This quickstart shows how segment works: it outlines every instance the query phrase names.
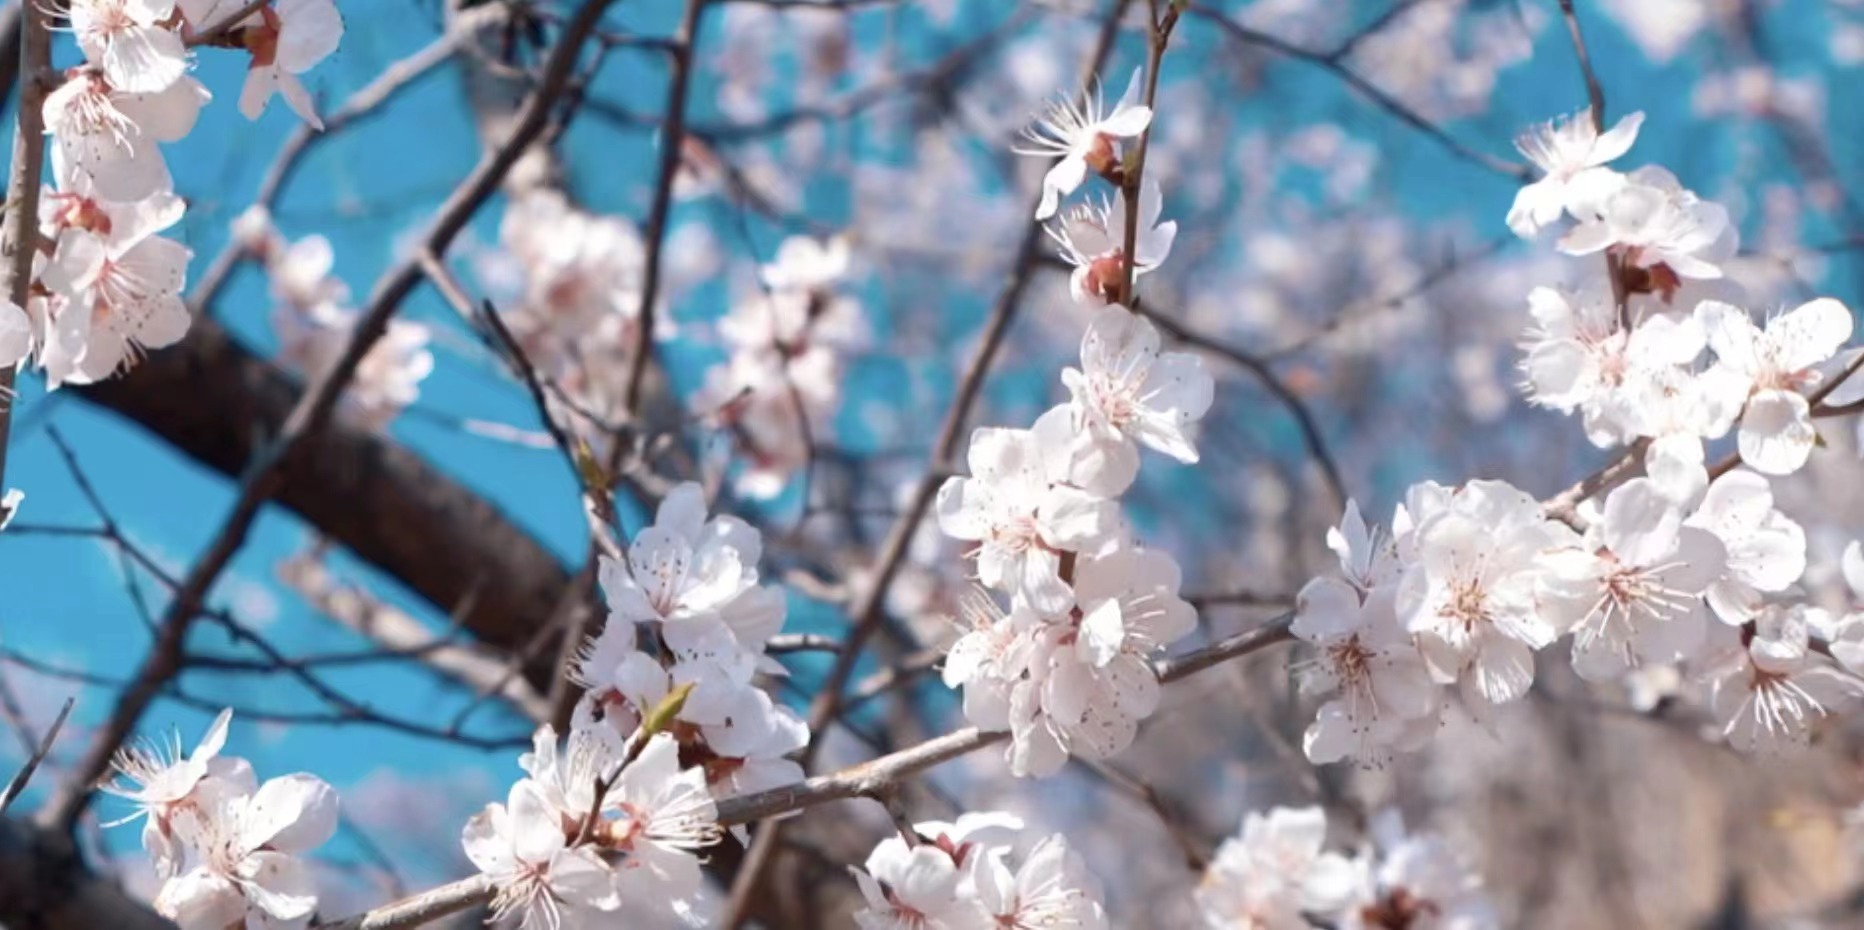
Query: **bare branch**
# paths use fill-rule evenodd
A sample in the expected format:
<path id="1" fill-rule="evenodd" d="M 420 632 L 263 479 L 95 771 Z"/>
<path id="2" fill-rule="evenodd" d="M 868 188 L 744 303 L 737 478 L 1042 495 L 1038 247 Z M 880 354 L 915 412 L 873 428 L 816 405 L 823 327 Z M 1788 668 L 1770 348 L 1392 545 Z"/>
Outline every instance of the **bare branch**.
<path id="1" fill-rule="evenodd" d="M 47 86 L 32 77 L 50 70 L 51 10 L 41 3 L 21 0 L 22 18 L 19 32 L 18 73 L 29 76 L 21 85 L 6 202 L 12 207 L 5 218 L 3 251 L 7 259 L 5 293 L 15 307 L 26 308 L 39 234 L 38 212 L 45 148 L 43 109 Z M 18 366 L 8 366 L 0 371 L 0 490 L 4 487 L 12 414 L 16 398 L 13 390 Z"/>
<path id="2" fill-rule="evenodd" d="M 33 775 L 48 754 L 75 703 L 75 698 L 67 698 L 61 709 L 36 748 L 0 795 L 0 814 L 4 814 L 13 801 L 22 793 Z"/>

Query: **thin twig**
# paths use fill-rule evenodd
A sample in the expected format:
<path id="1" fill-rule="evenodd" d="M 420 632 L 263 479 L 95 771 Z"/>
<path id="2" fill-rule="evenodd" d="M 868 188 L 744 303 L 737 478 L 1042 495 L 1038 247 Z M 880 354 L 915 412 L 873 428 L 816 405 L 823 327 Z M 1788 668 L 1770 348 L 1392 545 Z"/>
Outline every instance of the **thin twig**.
<path id="1" fill-rule="evenodd" d="M 0 794 L 0 815 L 4 814 L 13 801 L 22 793 L 32 776 L 48 754 L 75 703 L 75 698 L 68 697 L 58 714 L 34 751 L 28 758 L 21 769 Z"/>

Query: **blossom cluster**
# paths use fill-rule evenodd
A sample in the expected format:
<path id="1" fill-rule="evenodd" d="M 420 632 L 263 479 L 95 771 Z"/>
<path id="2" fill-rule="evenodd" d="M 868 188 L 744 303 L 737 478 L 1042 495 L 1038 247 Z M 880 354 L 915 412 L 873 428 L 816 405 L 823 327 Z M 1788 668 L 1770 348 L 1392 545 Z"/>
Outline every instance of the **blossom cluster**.
<path id="1" fill-rule="evenodd" d="M 333 274 L 334 254 L 328 239 L 318 234 L 291 241 L 282 236 L 265 207 L 254 205 L 234 221 L 232 233 L 244 252 L 259 263 L 269 278 L 274 305 L 272 323 L 279 340 L 279 362 L 307 380 L 315 380 L 334 367 L 350 343 L 361 314 L 349 305 L 350 294 L 346 285 Z M 420 383 L 434 370 L 429 329 L 420 323 L 391 318 L 384 336 L 373 343 L 345 388 L 340 415 L 366 428 L 381 430 L 418 397 Z"/>
<path id="2" fill-rule="evenodd" d="M 1199 356 L 1161 351 L 1159 332 L 1149 320 L 1107 299 L 1117 297 L 1124 264 L 1117 251 L 1126 226 L 1121 222 L 1105 227 L 1100 241 L 1114 247 L 1111 269 L 1093 261 L 1076 269 L 1076 291 L 1096 303 L 1081 343 L 1081 366 L 1062 372 L 1069 399 L 1045 413 L 1027 430 L 982 427 L 972 434 L 967 454 L 970 476 L 949 478 L 937 493 L 936 512 L 942 532 L 972 545 L 979 583 L 1010 598 L 1007 611 L 988 593 L 977 596 L 967 611 L 970 629 L 951 647 L 942 676 L 949 686 L 963 689 L 965 715 L 980 728 L 1011 731 L 1010 764 L 1017 775 L 1048 775 L 1058 770 L 1072 754 L 1105 759 L 1123 750 L 1158 704 L 1159 684 L 1150 659 L 1196 627 L 1195 611 L 1179 595 L 1181 569 L 1168 555 L 1135 544 L 1116 503 L 1137 477 L 1142 445 L 1187 463 L 1197 462 L 1194 429 L 1212 402 L 1214 385 Z M 1109 181 L 1121 178 L 1111 136 L 1137 134 L 1150 122 L 1149 109 L 1138 119 L 1131 89 L 1110 123 L 1061 105 L 1043 131 L 1068 162 L 1086 157 Z M 1044 212 L 1053 213 L 1051 198 L 1072 190 L 1083 178 L 1052 170 L 1044 184 Z M 1148 183 L 1140 212 L 1158 218 L 1157 187 Z"/>
<path id="3" fill-rule="evenodd" d="M 624 560 L 602 556 L 598 575 L 610 611 L 605 625 L 582 649 L 568 673 L 585 690 L 573 712 L 571 730 L 561 746 L 555 729 L 543 726 L 520 764 L 528 774 L 512 786 L 505 804 L 492 804 L 465 827 L 466 854 L 498 885 L 497 915 L 515 916 L 525 928 L 598 926 L 617 910 L 662 926 L 705 926 L 711 909 L 696 851 L 719 840 L 715 799 L 799 781 L 802 768 L 785 756 L 807 744 L 806 725 L 754 683 L 756 674 L 784 672 L 763 650 L 786 616 L 782 591 L 758 584 L 761 537 L 751 526 L 730 515 L 709 518 L 701 486 L 685 482 L 665 496 L 651 524 L 634 537 Z"/>
<path id="4" fill-rule="evenodd" d="M 687 758 L 703 761 L 704 783 L 719 798 L 789 784 L 804 777 L 800 765 L 786 757 L 808 743 L 807 727 L 794 711 L 776 701 L 755 682 L 759 673 L 781 675 L 786 670 L 764 651 L 767 643 L 781 629 L 787 612 L 783 590 L 758 583 L 762 541 L 756 530 L 735 516 L 723 515 L 708 519 L 702 488 L 691 482 L 676 486 L 660 504 L 653 523 L 635 536 L 624 560 L 602 557 L 599 576 L 610 611 L 604 628 L 585 645 L 569 674 L 586 689 L 574 712 L 575 727 L 605 729 L 624 736 L 678 689 L 691 688 L 668 728 Z"/>
<path id="5" fill-rule="evenodd" d="M 1214 383 L 1195 355 L 1161 352 L 1153 324 L 1117 305 L 1096 311 L 1082 342 L 1082 367 L 1063 372 L 1071 399 L 1041 416 L 1030 430 L 981 428 L 972 435 L 968 453 L 970 476 L 949 478 L 937 495 L 937 517 L 944 533 L 973 544 L 979 582 L 1011 598 L 1007 612 L 987 595 L 978 596 L 969 612 L 971 628 L 953 645 L 943 673 L 947 685 L 964 688 L 965 715 L 979 727 L 1011 730 L 1010 762 L 1017 775 L 1053 774 L 1073 754 L 1105 759 L 1123 750 L 1158 703 L 1158 683 L 1149 659 L 1195 629 L 1195 612 L 1179 595 L 1181 570 L 1167 554 L 1137 546 L 1120 515 L 1117 499 L 1135 480 L 1142 443 L 1186 462 L 1198 458 L 1189 431 L 1210 405 Z"/>
<path id="6" fill-rule="evenodd" d="M 228 0 L 74 0 L 68 17 L 86 64 L 64 71 L 42 105 L 55 183 L 38 198 L 39 249 L 34 259 L 26 307 L 0 307 L 0 366 L 32 360 L 45 371 L 48 387 L 97 381 L 133 365 L 146 350 L 174 344 L 186 334 L 191 318 L 181 295 L 191 250 L 164 234 L 181 219 L 186 207 L 175 191 L 160 146 L 185 138 L 212 94 L 188 73 L 194 44 L 243 49 L 251 56 L 239 108 L 255 119 L 275 91 L 310 124 L 320 125 L 308 94 L 296 77 L 336 49 L 343 24 L 332 0 L 283 0 L 240 15 L 245 5 Z"/>
<path id="7" fill-rule="evenodd" d="M 660 926 L 707 926 L 709 915 L 698 851 L 719 839 L 715 808 L 700 767 L 681 767 L 679 741 L 668 733 L 641 730 L 624 737 L 608 726 L 576 726 L 561 746 L 556 731 L 547 724 L 535 733 L 533 750 L 519 759 L 527 775 L 511 785 L 505 803 L 492 803 L 465 825 L 461 839 L 467 857 L 496 884 L 492 919 L 511 917 L 525 930 L 607 927 L 621 909 L 644 924 Z"/>
<path id="8" fill-rule="evenodd" d="M 833 288 L 847 275 L 851 251 L 845 237 L 818 240 L 796 235 L 783 241 L 773 261 L 760 267 L 761 289 L 736 303 L 717 328 L 730 356 L 710 369 L 693 403 L 729 429 L 746 464 L 735 480 L 735 488 L 747 497 L 766 499 L 778 495 L 792 477 L 808 465 L 813 438 L 827 434 L 842 393 L 843 361 L 847 353 L 864 347 L 868 335 L 859 303 Z"/>
<path id="9" fill-rule="evenodd" d="M 1418 745 L 1435 728 L 1453 685 L 1463 707 L 1479 719 L 1526 694 L 1535 679 L 1535 652 L 1570 634 L 1572 668 L 1585 680 L 1635 685 L 1658 669 L 1686 669 L 1733 746 L 1755 748 L 1804 741 L 1817 718 L 1864 695 L 1864 679 L 1821 643 L 1858 637 L 1856 626 L 1786 600 L 1807 568 L 1805 532 L 1775 507 L 1770 479 L 1802 468 L 1816 443 L 1811 408 L 1854 324 L 1850 312 L 1836 300 L 1816 299 L 1760 324 L 1731 301 L 1740 298 L 1720 266 L 1735 251 L 1728 211 L 1682 188 L 1669 173 L 1649 166 L 1624 175 L 1606 166 L 1630 150 L 1643 116 L 1632 115 L 1604 134 L 1584 111 L 1525 135 L 1519 147 L 1546 175 L 1521 191 L 1508 220 L 1517 233 L 1531 236 L 1567 216 L 1573 221 L 1557 245 L 1572 256 L 1603 254 L 1605 279 L 1574 290 L 1539 287 L 1528 298 L 1533 321 L 1524 348 L 1525 389 L 1536 404 L 1581 415 L 1588 437 L 1601 446 L 1629 444 L 1644 472 L 1575 509 L 1566 523 L 1550 519 L 1536 499 L 1500 481 L 1473 481 L 1454 489 L 1427 482 L 1411 488 L 1394 514 L 1389 535 L 1370 531 L 1353 504 L 1328 540 L 1341 562 L 1341 576 L 1313 579 L 1299 596 L 1293 630 L 1321 653 L 1303 676 L 1309 689 L 1329 695 L 1304 739 L 1309 759 L 1380 761 L 1389 751 Z M 1736 433 L 1737 465 L 1708 467 L 1704 443 Z"/>
<path id="10" fill-rule="evenodd" d="M 286 930 L 308 927 L 318 904 L 314 878 L 303 857 L 332 837 L 337 825 L 338 798 L 329 784 L 302 772 L 259 782 L 249 761 L 223 754 L 232 714 L 222 710 L 194 750 L 183 757 L 179 743 L 125 747 L 113 761 L 118 778 L 101 789 L 134 804 L 135 812 L 111 825 L 143 820 L 142 842 L 162 882 L 154 906 L 183 930 L 222 930 L 229 926 L 261 926 Z"/>
<path id="11" fill-rule="evenodd" d="M 629 361 L 637 338 L 645 255 L 642 241 L 633 226 L 618 217 L 595 215 L 575 205 L 559 189 L 540 187 L 525 191 L 506 207 L 498 233 L 502 251 L 480 263 L 480 276 L 512 295 L 509 304 L 500 304 L 513 335 L 541 376 L 550 379 L 580 409 L 607 418 L 620 412 Z"/>
<path id="12" fill-rule="evenodd" d="M 1481 879 L 1453 845 L 1435 834 L 1407 834 L 1395 811 L 1382 811 L 1371 819 L 1372 842 L 1353 854 L 1324 851 L 1327 831 L 1326 814 L 1319 808 L 1275 808 L 1266 814 L 1248 813 L 1238 835 L 1223 842 L 1193 895 L 1204 925 L 1211 928 L 1255 927 L 1284 930 L 1322 926 L 1351 930 L 1402 927 L 1418 930 L 1483 930 L 1502 926 L 1497 909 L 1484 890 Z"/>
<path id="13" fill-rule="evenodd" d="M 912 837 L 892 836 L 877 844 L 862 869 L 852 869 L 866 906 L 855 914 L 856 925 L 864 930 L 894 930 L 911 927 L 926 930 L 988 930 L 1011 927 L 1027 930 L 1091 930 L 1109 927 L 1097 879 L 1059 833 L 1042 839 L 1018 859 L 1014 859 L 1016 835 L 1025 827 L 1020 819 L 1004 812 L 965 813 L 954 823 L 930 821 L 912 825 Z"/>
<path id="14" fill-rule="evenodd" d="M 1163 264 L 1176 237 L 1176 221 L 1159 222 L 1163 209 L 1162 192 L 1154 177 L 1146 176 L 1138 187 L 1136 205 L 1125 196 L 1080 204 L 1044 230 L 1061 249 L 1061 256 L 1071 267 L 1070 294 L 1079 305 L 1096 306 L 1121 302 L 1120 289 Z M 1044 177 L 1042 199 L 1035 218 L 1045 220 L 1057 213 L 1060 198 L 1078 189 L 1091 171 L 1125 190 L 1127 174 L 1120 140 L 1138 137 L 1151 127 L 1152 109 L 1139 102 L 1142 72 L 1135 70 L 1122 97 L 1111 112 L 1105 113 L 1097 92 L 1090 93 L 1083 108 L 1062 100 L 1025 133 L 1033 144 L 1019 152 L 1038 155 L 1060 154 L 1061 158 Z M 1126 236 L 1130 224 L 1134 229 L 1133 258 L 1128 262 Z M 1136 206 L 1137 213 L 1129 219 L 1128 210 Z"/>

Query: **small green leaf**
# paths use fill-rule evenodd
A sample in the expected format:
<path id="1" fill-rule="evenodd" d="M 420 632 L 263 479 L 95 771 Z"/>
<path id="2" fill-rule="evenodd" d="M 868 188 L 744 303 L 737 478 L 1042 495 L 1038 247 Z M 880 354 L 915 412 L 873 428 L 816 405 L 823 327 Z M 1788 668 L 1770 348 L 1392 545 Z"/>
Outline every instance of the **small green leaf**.
<path id="1" fill-rule="evenodd" d="M 575 441 L 574 456 L 579 476 L 584 486 L 592 492 L 605 492 L 611 485 L 611 481 L 586 440 L 578 436 Z"/>
<path id="2" fill-rule="evenodd" d="M 671 690 L 643 719 L 641 726 L 641 738 L 646 739 L 666 729 L 678 716 L 694 687 L 695 682 L 687 682 Z"/>

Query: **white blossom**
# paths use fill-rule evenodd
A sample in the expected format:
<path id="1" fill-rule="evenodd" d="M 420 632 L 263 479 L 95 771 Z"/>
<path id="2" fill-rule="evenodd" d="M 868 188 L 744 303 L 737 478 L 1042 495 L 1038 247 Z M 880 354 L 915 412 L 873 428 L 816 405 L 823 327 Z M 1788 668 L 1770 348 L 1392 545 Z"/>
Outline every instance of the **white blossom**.
<path id="1" fill-rule="evenodd" d="M 1568 205 L 1581 222 L 1560 240 L 1560 249 L 1570 255 L 1588 255 L 1611 249 L 1623 259 L 1626 268 L 1636 273 L 1628 283 L 1632 292 L 1672 296 L 1685 280 L 1714 280 L 1723 276 L 1721 264 L 1735 254 L 1739 236 L 1725 208 L 1684 189 L 1670 173 L 1656 166 L 1645 166 L 1624 177 L 1622 184 L 1590 186 L 1588 203 Z"/>
<path id="2" fill-rule="evenodd" d="M 136 807 L 131 814 L 106 826 L 120 825 L 140 818 L 144 820 L 142 843 L 163 877 L 171 877 L 179 871 L 182 857 L 175 831 L 177 816 L 191 807 L 198 786 L 217 768 L 225 772 L 226 762 L 216 765 L 220 751 L 224 748 L 232 711 L 224 709 L 214 720 L 194 750 L 183 757 L 177 733 L 167 744 L 149 742 L 122 747 L 112 759 L 112 767 L 119 778 L 100 784 L 100 790 L 127 800 Z"/>
<path id="3" fill-rule="evenodd" d="M 1079 108 L 1071 101 L 1060 100 L 1024 132 L 1030 146 L 1015 149 L 1020 154 L 1060 158 L 1043 178 L 1042 197 L 1034 217 L 1039 221 L 1054 216 L 1061 198 L 1077 189 L 1090 171 L 1105 174 L 1120 167 L 1119 139 L 1137 138 L 1148 128 L 1152 117 L 1152 109 L 1140 102 L 1142 71 L 1135 70 L 1125 91 L 1111 112 L 1105 112 L 1099 86 L 1092 88 Z"/>
<path id="4" fill-rule="evenodd" d="M 1681 509 L 1651 479 L 1637 478 L 1619 487 L 1606 498 L 1602 519 L 1588 545 L 1552 554 L 1544 584 L 1551 595 L 1546 606 L 1573 635 L 1573 664 L 1578 673 L 1589 679 L 1614 679 L 1648 663 L 1665 664 L 1692 657 L 1703 642 L 1709 611 L 1701 596 L 1723 574 L 1726 552 L 1718 536 L 1699 527 L 1683 526 Z"/>
<path id="5" fill-rule="evenodd" d="M 52 172 L 62 190 L 112 201 L 133 202 L 171 188 L 170 175 L 158 144 L 178 141 L 192 130 L 200 111 L 211 95 L 199 81 L 183 75 L 161 89 L 138 93 L 120 90 L 96 72 L 75 71 L 44 99 L 43 114 L 46 130 L 56 144 L 51 149 Z"/>
<path id="6" fill-rule="evenodd" d="M 494 918 L 517 917 L 522 930 L 591 930 L 600 925 L 599 913 L 615 911 L 621 904 L 611 871 L 589 846 L 570 846 L 562 819 L 536 783 L 522 779 L 513 784 L 505 804 L 493 803 L 465 824 L 461 839 L 464 852 L 474 865 L 493 880 L 498 891 L 492 906 Z"/>
<path id="7" fill-rule="evenodd" d="M 1541 179 L 1522 188 L 1508 214 L 1507 223 L 1520 237 L 1531 238 L 1575 204 L 1592 201 L 1596 188 L 1616 183 L 1617 174 L 1603 166 L 1625 154 L 1635 141 L 1645 115 L 1638 111 L 1621 118 L 1610 130 L 1600 134 L 1590 107 L 1572 116 L 1533 127 L 1516 139 L 1516 148 L 1544 174 Z"/>
<path id="8" fill-rule="evenodd" d="M 1400 623 L 1394 609 L 1395 584 L 1363 591 L 1335 578 L 1312 579 L 1299 594 L 1292 632 L 1318 649 L 1320 654 L 1304 671 L 1301 684 L 1306 692 L 1331 695 L 1307 730 L 1302 744 L 1309 759 L 1319 765 L 1351 757 L 1367 761 L 1379 760 L 1386 748 L 1403 741 L 1420 721 L 1435 718 L 1438 689 L 1412 637 Z"/>
<path id="9" fill-rule="evenodd" d="M 1738 442 L 1743 461 L 1760 473 L 1776 475 L 1790 474 L 1804 465 L 1817 438 L 1805 392 L 1821 381 L 1817 366 L 1833 357 L 1850 337 L 1853 325 L 1851 314 L 1841 302 L 1828 298 L 1814 300 L 1769 321 L 1764 330 L 1756 326 L 1746 311 L 1724 303 L 1705 301 L 1696 308 L 1718 361 L 1708 375 L 1734 406 L 1742 409 Z"/>
<path id="10" fill-rule="evenodd" d="M 766 285 L 774 290 L 819 291 L 827 288 L 846 275 L 850 262 L 850 252 L 847 239 L 840 236 L 819 240 L 804 236 L 790 236 L 781 243 L 773 261 L 761 266 L 760 273 Z"/>
<path id="11" fill-rule="evenodd" d="M 315 129 L 324 128 L 313 101 L 298 77 L 336 50 L 345 28 L 334 0 L 278 0 L 259 9 L 240 29 L 251 58 L 239 103 L 241 113 L 250 119 L 257 119 L 274 92 L 282 95 L 292 110 Z"/>
<path id="12" fill-rule="evenodd" d="M 1744 751 L 1774 751 L 1805 743 L 1818 720 L 1855 702 L 1864 692 L 1864 680 L 1839 668 L 1810 648 L 1809 625 L 1811 608 L 1771 606 L 1756 614 L 1752 633 L 1742 632 L 1743 644 L 1707 671 L 1711 685 L 1710 705 L 1729 744 Z"/>
<path id="13" fill-rule="evenodd" d="M 1414 555 L 1397 594 L 1397 610 L 1408 630 L 1417 634 L 1425 657 L 1440 682 L 1461 682 L 1466 701 L 1504 703 L 1522 697 L 1534 679 L 1533 651 L 1549 645 L 1560 632 L 1538 608 L 1536 595 L 1545 553 L 1573 544 L 1571 531 L 1545 520 L 1535 499 L 1501 481 L 1474 481 L 1453 493 L 1436 511 L 1421 518 L 1412 535 Z"/>
<path id="14" fill-rule="evenodd" d="M 1302 913 L 1328 903 L 1320 893 L 1336 881 L 1334 874 L 1350 866 L 1343 857 L 1323 851 L 1327 828 L 1324 812 L 1319 808 L 1275 808 L 1265 815 L 1251 811 L 1245 818 L 1238 835 L 1224 840 L 1193 894 L 1205 926 L 1217 930 L 1241 927 L 1253 930 L 1306 930 L 1311 926 Z"/>
<path id="15" fill-rule="evenodd" d="M 614 870 L 621 899 L 633 908 L 652 911 L 664 904 L 676 915 L 698 919 L 704 879 L 696 851 L 717 842 L 720 835 L 714 803 L 708 792 L 703 771 L 697 767 L 682 770 L 679 765 L 679 742 L 664 732 L 651 738 L 635 760 L 623 768 L 607 802 L 622 813 L 620 819 L 607 824 L 603 844 L 626 855 Z"/>
<path id="16" fill-rule="evenodd" d="M 1415 930 L 1498 930 L 1503 925 L 1498 909 L 1485 890 L 1483 880 L 1458 849 L 1435 834 L 1407 834 L 1395 811 L 1387 810 L 1373 815 L 1371 829 L 1377 846 L 1351 861 L 1350 869 L 1335 869 L 1325 875 L 1325 887 L 1319 896 L 1334 903 L 1316 910 L 1336 917 L 1340 930 L 1382 930 L 1396 925 Z"/>
<path id="17" fill-rule="evenodd" d="M 191 251 L 176 241 L 157 234 L 178 223 L 186 207 L 176 195 L 164 192 L 127 204 L 67 200 L 65 216 L 80 220 L 57 229 L 53 253 L 38 274 L 50 295 L 35 303 L 48 334 L 42 343 L 41 358 L 52 386 L 65 382 L 86 383 L 103 379 L 133 364 L 145 350 L 170 346 L 184 337 L 192 318 L 181 296 Z"/>
<path id="18" fill-rule="evenodd" d="M 285 930 L 308 927 L 317 905 L 316 885 L 307 864 L 300 858 L 333 836 L 337 823 L 337 796 L 327 783 L 302 773 L 269 780 L 252 792 L 225 780 L 214 783 L 223 789 L 185 811 L 179 821 L 179 834 L 199 860 L 194 867 L 164 882 L 154 908 L 186 930 L 224 930 L 229 924 Z"/>
<path id="19" fill-rule="evenodd" d="M 1686 525 L 1709 530 L 1719 538 L 1728 554 L 1724 573 L 1707 589 L 1707 601 L 1722 622 L 1735 625 L 1747 622 L 1759 611 L 1763 593 L 1780 593 L 1798 581 L 1806 567 L 1806 540 L 1802 527 L 1775 508 L 1771 489 L 1765 477 L 1742 468 L 1719 477 L 1710 485 L 1697 511 L 1686 520 Z"/>
<path id="20" fill-rule="evenodd" d="M 1073 602 L 1073 594 L 1060 576 L 1061 553 L 1087 551 L 1113 534 L 1117 513 L 1109 502 L 1067 483 L 1067 450 L 1073 439 L 1065 417 L 1047 418 L 1031 431 L 981 427 L 973 433 L 967 455 L 971 476 L 948 478 L 939 490 L 936 505 L 940 528 L 949 536 L 978 543 L 976 554 L 979 581 L 987 586 L 1013 594 L 1045 614 L 1063 611 Z"/>
<path id="21" fill-rule="evenodd" d="M 1014 774 L 1042 776 L 1056 771 L 1069 755 L 1106 759 L 1130 746 L 1140 722 L 1157 708 L 1160 686 L 1150 658 L 1196 628 L 1195 610 L 1178 596 L 1181 574 L 1176 562 L 1156 551 L 1126 548 L 1078 560 L 1074 588 L 1079 620 L 1046 624 L 1033 630 L 1026 675 L 1011 692 L 1011 767 Z"/>
<path id="22" fill-rule="evenodd" d="M 1864 605 L 1864 561 L 1864 546 L 1854 539 L 1846 545 L 1841 558 L 1841 571 L 1849 591 L 1851 608 L 1831 623 L 1828 637 L 1830 654 L 1845 668 L 1855 674 L 1864 674 Z"/>
<path id="23" fill-rule="evenodd" d="M 1041 841 L 1013 871 L 1007 862 L 1010 849 L 997 847 L 973 858 L 973 884 L 982 907 L 995 926 L 1025 930 L 1059 930 L 1063 928 L 1091 930 L 1110 926 L 1100 899 L 1100 885 L 1079 855 L 1068 848 L 1065 837 L 1057 833 Z"/>
<path id="24" fill-rule="evenodd" d="M 640 532 L 630 544 L 626 563 L 603 556 L 599 575 L 611 612 L 610 623 L 664 622 L 675 623 L 715 617 L 729 625 L 745 650 L 760 653 L 766 640 L 781 627 L 785 611 L 782 590 L 759 588 L 757 564 L 763 551 L 759 533 L 737 517 L 722 515 L 708 520 L 703 488 L 687 481 L 674 488 L 660 504 L 653 524 Z"/>
<path id="25" fill-rule="evenodd" d="M 1176 221 L 1159 222 L 1162 211 L 1162 195 L 1156 181 L 1149 176 L 1141 184 L 1133 255 L 1129 262 L 1125 245 L 1128 203 L 1124 197 L 1084 204 L 1067 214 L 1057 226 L 1045 226 L 1045 231 L 1061 246 L 1063 259 L 1074 267 L 1070 280 L 1071 293 L 1078 304 L 1096 306 L 1119 301 L 1122 279 L 1130 263 L 1133 282 L 1162 264 L 1168 256 L 1176 236 Z"/>
<path id="26" fill-rule="evenodd" d="M 1094 313 L 1081 344 L 1081 368 L 1066 368 L 1061 376 L 1070 393 L 1069 407 L 1077 429 L 1086 437 L 1091 468 L 1077 468 L 1076 475 L 1086 490 L 1107 497 L 1117 496 L 1131 484 L 1139 468 L 1137 444 L 1144 444 L 1188 464 L 1199 459 L 1190 431 L 1211 405 L 1215 385 L 1201 358 L 1191 353 L 1160 353 L 1158 331 L 1149 321 L 1114 304 Z"/>
<path id="27" fill-rule="evenodd" d="M 103 78 L 113 87 L 132 93 L 152 93 L 165 90 L 182 78 L 190 63 L 181 36 L 163 24 L 175 14 L 175 0 L 73 0 L 69 10 L 71 29 L 87 59 L 100 66 Z"/>

